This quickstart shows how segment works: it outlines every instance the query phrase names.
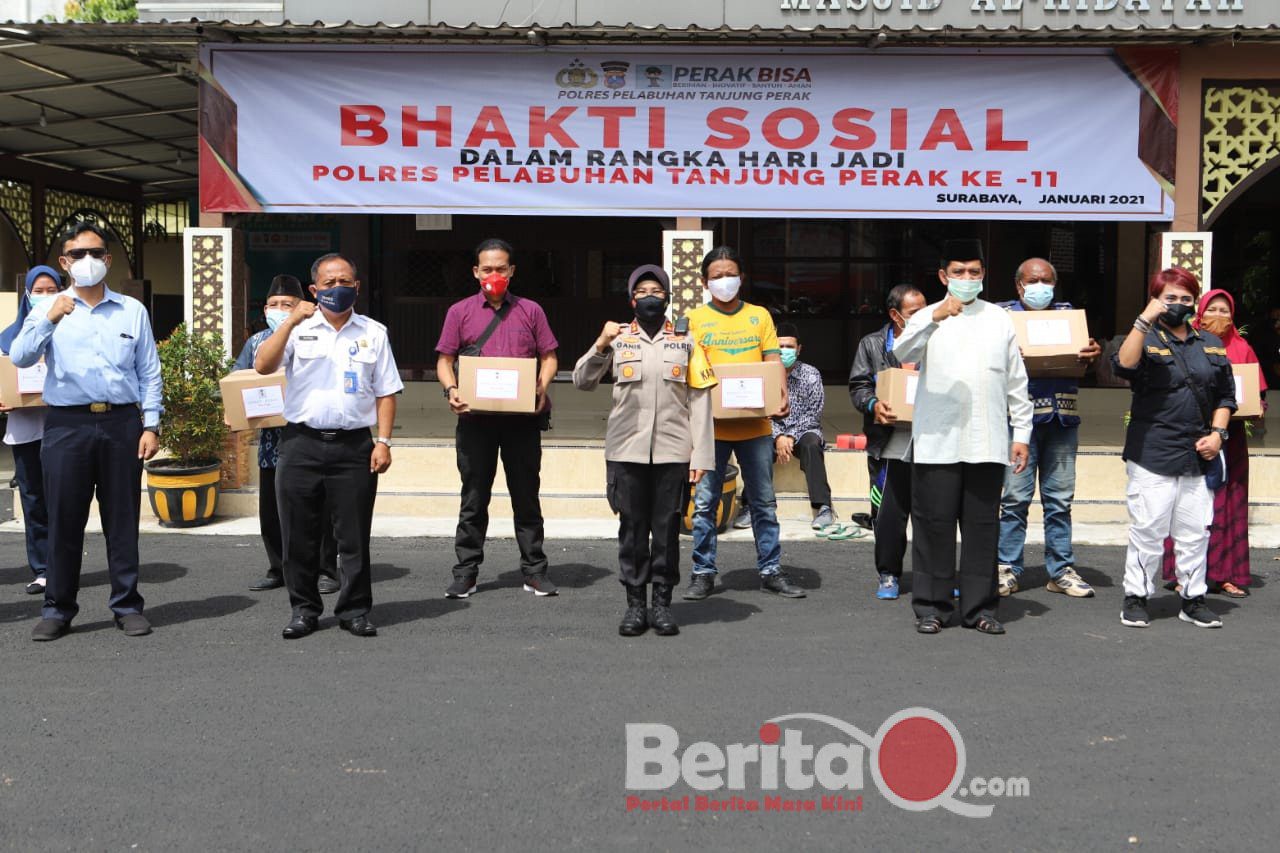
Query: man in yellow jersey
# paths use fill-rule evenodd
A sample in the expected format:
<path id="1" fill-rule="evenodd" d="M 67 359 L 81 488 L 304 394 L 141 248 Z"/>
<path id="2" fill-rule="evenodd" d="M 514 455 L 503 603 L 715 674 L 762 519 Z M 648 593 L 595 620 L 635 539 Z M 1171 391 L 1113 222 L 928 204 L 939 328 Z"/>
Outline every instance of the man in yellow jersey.
<path id="1" fill-rule="evenodd" d="M 804 598 L 806 592 L 781 571 L 781 552 L 773 480 L 774 448 L 770 418 L 717 421 L 715 425 L 715 467 L 696 485 L 695 496 L 693 569 L 690 582 L 682 597 L 686 600 L 702 600 L 712 593 L 716 571 L 717 533 L 715 517 L 729 456 L 736 455 L 751 516 L 762 590 L 788 598 Z M 711 249 L 701 264 L 703 284 L 711 294 L 711 301 L 689 313 L 690 335 L 713 370 L 715 365 L 781 360 L 776 330 L 772 318 L 764 308 L 743 302 L 738 296 L 742 273 L 742 264 L 734 249 L 723 246 Z M 784 417 L 789 407 L 784 384 L 782 409 L 776 415 Z"/>

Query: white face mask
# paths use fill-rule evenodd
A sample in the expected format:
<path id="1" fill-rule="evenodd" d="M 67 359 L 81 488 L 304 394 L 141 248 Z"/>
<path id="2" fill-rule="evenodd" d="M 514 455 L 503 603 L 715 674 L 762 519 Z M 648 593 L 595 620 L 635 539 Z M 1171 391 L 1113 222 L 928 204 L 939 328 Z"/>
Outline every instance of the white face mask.
<path id="1" fill-rule="evenodd" d="M 69 271 L 75 286 L 83 288 L 93 287 L 102 281 L 106 276 L 108 268 L 104 260 L 87 255 L 72 264 Z"/>
<path id="2" fill-rule="evenodd" d="M 737 297 L 741 284 L 741 278 L 736 276 L 730 276 L 709 280 L 708 285 L 711 293 L 716 300 L 723 302 L 731 302 Z"/>
<path id="3" fill-rule="evenodd" d="M 32 312 L 47 313 L 51 303 L 55 298 L 57 294 L 30 294 L 28 297 Z"/>

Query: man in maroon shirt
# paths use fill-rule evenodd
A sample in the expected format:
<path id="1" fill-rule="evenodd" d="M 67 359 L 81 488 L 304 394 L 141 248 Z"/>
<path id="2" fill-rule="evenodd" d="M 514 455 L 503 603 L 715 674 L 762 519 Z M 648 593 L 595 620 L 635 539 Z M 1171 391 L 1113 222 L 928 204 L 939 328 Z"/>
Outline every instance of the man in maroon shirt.
<path id="1" fill-rule="evenodd" d="M 515 274 L 511 245 L 499 239 L 486 239 L 477 248 L 473 274 L 480 284 L 480 292 L 459 301 L 449 308 L 437 347 L 437 374 L 453 412 L 459 416 L 456 431 L 457 463 L 462 482 L 460 515 L 455 538 L 456 563 L 452 582 L 445 593 L 447 598 L 466 598 L 475 592 L 489 520 L 488 508 L 500 453 L 513 508 L 515 534 L 520 551 L 525 590 L 539 596 L 556 595 L 556 587 L 547 577 L 547 559 L 543 550 L 544 529 L 539 497 L 542 414 L 548 406 L 546 392 L 557 371 L 557 341 L 549 327 L 543 309 L 533 301 L 511 294 L 506 287 Z M 458 394 L 455 364 L 458 354 L 539 359 L 536 412 L 532 415 L 471 413 Z M 478 353 L 468 352 L 501 310 L 501 319 Z"/>

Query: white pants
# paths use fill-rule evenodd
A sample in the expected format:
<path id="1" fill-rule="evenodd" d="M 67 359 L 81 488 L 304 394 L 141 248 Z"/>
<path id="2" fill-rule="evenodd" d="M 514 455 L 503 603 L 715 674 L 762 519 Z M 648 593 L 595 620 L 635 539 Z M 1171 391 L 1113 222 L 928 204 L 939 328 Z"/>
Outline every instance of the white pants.
<path id="1" fill-rule="evenodd" d="M 1155 593 L 1155 580 L 1162 567 L 1165 538 L 1173 537 L 1176 562 L 1176 576 L 1181 586 L 1184 599 L 1206 595 L 1206 560 L 1210 526 L 1213 519 L 1213 493 L 1206 487 L 1204 475 L 1172 476 L 1156 474 L 1129 460 L 1126 464 L 1128 473 L 1127 500 L 1131 525 L 1124 573 L 1124 593 L 1147 598 Z"/>

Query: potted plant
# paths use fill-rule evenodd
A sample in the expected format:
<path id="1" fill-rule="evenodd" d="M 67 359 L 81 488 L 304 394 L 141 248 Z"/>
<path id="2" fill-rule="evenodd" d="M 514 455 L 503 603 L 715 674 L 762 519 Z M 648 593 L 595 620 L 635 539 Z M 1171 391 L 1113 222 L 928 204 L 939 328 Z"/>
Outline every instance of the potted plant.
<path id="1" fill-rule="evenodd" d="M 161 429 L 161 442 L 168 455 L 145 463 L 148 492 L 152 508 L 163 527 L 191 527 L 207 524 L 216 510 L 223 443 L 227 431 L 224 423 L 219 380 L 229 371 L 232 361 L 224 355 L 221 339 L 214 335 L 192 335 L 183 323 L 158 347 L 163 383 Z"/>

